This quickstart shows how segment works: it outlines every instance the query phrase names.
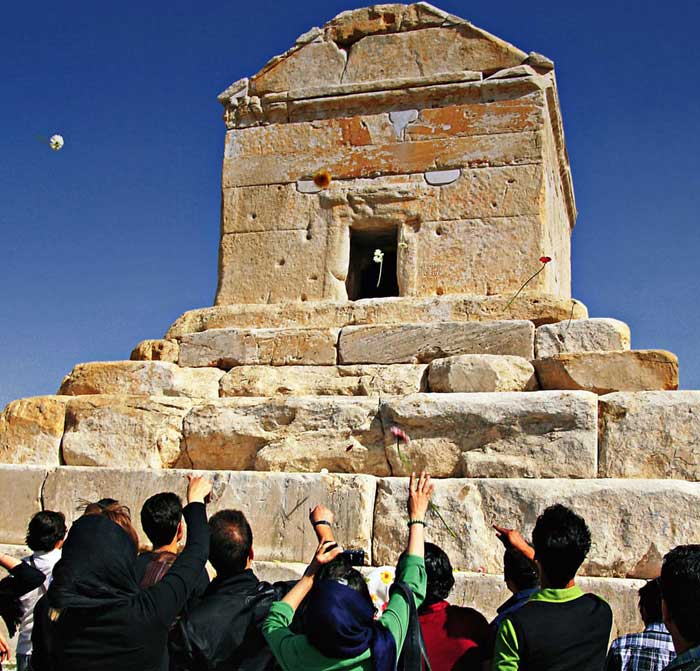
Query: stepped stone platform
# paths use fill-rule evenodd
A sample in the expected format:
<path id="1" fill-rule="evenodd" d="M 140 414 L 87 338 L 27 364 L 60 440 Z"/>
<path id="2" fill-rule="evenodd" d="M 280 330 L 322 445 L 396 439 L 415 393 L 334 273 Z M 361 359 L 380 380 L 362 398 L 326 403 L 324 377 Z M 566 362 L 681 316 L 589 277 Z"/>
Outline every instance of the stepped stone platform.
<path id="1" fill-rule="evenodd" d="M 372 565 L 394 563 L 404 541 L 407 473 L 425 467 L 437 478 L 435 499 L 447 526 L 433 515 L 427 537 L 445 548 L 459 572 L 453 601 L 482 609 L 489 617 L 506 596 L 501 575 L 502 550 L 490 524 L 518 525 L 527 536 L 544 507 L 561 501 L 587 518 L 594 546 L 582 568 L 581 584 L 611 601 L 616 633 L 640 630 L 635 590 L 658 572 L 664 553 L 679 543 L 700 542 L 695 512 L 700 504 L 700 391 L 680 391 L 677 357 L 663 350 L 633 350 L 629 326 L 617 319 L 590 317 L 585 305 L 571 296 L 570 242 L 576 211 L 553 62 L 535 52 L 528 54 L 462 19 L 424 3 L 381 5 L 344 12 L 321 28 L 313 28 L 256 74 L 231 84 L 220 96 L 225 122 L 218 284 L 215 306 L 187 311 L 161 337 L 138 342 L 127 361 L 78 363 L 53 394 L 12 401 L 0 415 L 0 488 L 14 504 L 0 513 L 0 544 L 21 553 L 27 519 L 39 509 L 59 509 L 75 520 L 81 502 L 111 495 L 138 511 L 145 498 L 164 489 L 184 493 L 185 471 L 206 471 L 215 482 L 211 510 L 232 507 L 243 509 L 254 527 L 257 568 L 263 577 L 296 577 L 316 546 L 306 515 L 312 505 L 323 502 L 335 509 L 339 537 L 346 546 L 364 549 Z M 402 428 L 411 440 L 400 446 L 390 430 Z"/>

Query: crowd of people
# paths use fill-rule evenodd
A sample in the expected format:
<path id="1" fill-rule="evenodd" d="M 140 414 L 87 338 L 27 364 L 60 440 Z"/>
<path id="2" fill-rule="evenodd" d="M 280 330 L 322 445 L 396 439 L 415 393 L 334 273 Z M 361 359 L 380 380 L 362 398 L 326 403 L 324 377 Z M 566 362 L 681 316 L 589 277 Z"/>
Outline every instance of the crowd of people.
<path id="1" fill-rule="evenodd" d="M 0 583 L 0 613 L 11 636 L 18 632 L 16 655 L 17 671 L 393 671 L 486 671 L 570 671 L 700 671 L 700 545 L 678 546 L 665 556 L 659 577 L 649 581 L 639 590 L 639 608 L 645 630 L 617 638 L 609 645 L 613 616 L 608 602 L 576 585 L 576 573 L 590 550 L 591 534 L 583 518 L 563 505 L 551 505 L 538 516 L 530 545 L 516 529 L 493 526 L 504 546 L 503 571 L 505 584 L 512 594 L 490 622 L 474 608 L 455 606 L 447 601 L 455 583 L 450 557 L 438 546 L 424 541 L 425 519 L 434 487 L 425 473 L 409 478 L 406 546 L 395 567 L 381 567 L 364 574 L 357 568 L 358 553 L 343 549 L 335 536 L 333 511 L 319 504 L 308 515 L 319 545 L 299 581 L 267 583 L 253 573 L 253 531 L 241 510 L 221 510 L 207 520 L 206 503 L 212 484 L 203 477 L 190 477 L 185 508 L 176 494 L 167 491 L 148 498 L 141 511 L 141 525 L 153 548 L 139 554 L 140 543 L 129 509 L 113 498 L 88 504 L 67 533 L 64 514 L 48 511 L 37 513 L 28 524 L 27 543 L 32 553 L 21 561 L 0 553 L 0 563 L 9 573 Z M 9 644 L 0 636 L 0 663 L 9 659 Z"/>

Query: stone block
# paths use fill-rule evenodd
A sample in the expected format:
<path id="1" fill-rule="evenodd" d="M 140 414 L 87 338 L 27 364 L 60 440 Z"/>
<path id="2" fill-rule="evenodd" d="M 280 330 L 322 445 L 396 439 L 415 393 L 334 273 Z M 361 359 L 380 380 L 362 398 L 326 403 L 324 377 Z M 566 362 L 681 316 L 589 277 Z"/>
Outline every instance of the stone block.
<path id="1" fill-rule="evenodd" d="M 427 324 L 349 326 L 342 329 L 338 343 L 340 362 L 346 364 L 373 363 L 389 364 L 394 363 L 423 363 L 448 356 L 460 354 L 505 354 L 533 358 L 534 325 L 529 321 L 496 321 L 488 323 L 443 322 Z"/>
<path id="2" fill-rule="evenodd" d="M 397 142 L 395 136 L 391 143 L 373 145 L 342 147 L 324 154 L 323 162 L 320 166 L 318 150 L 312 147 L 307 151 L 278 156 L 274 154 L 224 159 L 223 176 L 223 188 L 264 184 L 291 183 L 324 166 L 336 180 L 403 174 L 471 167 L 492 167 L 538 163 L 542 161 L 542 131 L 531 131 L 466 137 L 452 137 L 410 142 Z"/>
<path id="3" fill-rule="evenodd" d="M 371 559 L 371 539 L 376 479 L 363 475 L 335 475 L 229 472 L 203 473 L 214 480 L 212 500 L 208 507 L 209 515 L 221 509 L 238 509 L 244 512 L 253 530 L 255 555 L 258 560 L 302 562 L 310 560 L 316 547 L 315 533 L 308 521 L 308 511 L 316 504 L 322 503 L 334 509 L 336 532 L 348 546 L 364 549 Z M 75 507 L 83 501 L 94 501 L 107 495 L 129 506 L 140 537 L 145 541 L 139 519 L 139 512 L 145 499 L 158 492 L 173 491 L 185 499 L 187 483 L 186 471 L 177 470 L 157 471 L 79 468 L 59 468 L 52 472 L 44 488 L 44 503 L 47 508 L 64 511 L 70 523 L 80 514 Z M 0 468 L 1 474 L 11 467 Z"/>
<path id="4" fill-rule="evenodd" d="M 515 47 L 464 23 L 447 27 L 430 27 L 419 30 L 382 35 L 368 35 L 351 46 L 342 82 L 377 81 L 403 76 L 430 75 L 465 70 L 490 71 L 518 65 L 528 56 Z"/>
<path id="5" fill-rule="evenodd" d="M 10 465 L 3 464 L 0 468 L 0 488 L 5 504 L 2 508 L 0 515 L 0 543 L 15 544 L 24 544 L 27 532 L 27 525 L 31 517 L 42 509 L 42 498 L 44 484 L 50 469 L 36 466 Z"/>
<path id="6" fill-rule="evenodd" d="M 528 360 L 521 357 L 500 355 L 468 355 L 453 356 L 435 360 L 429 365 L 429 387 L 431 392 L 492 392 L 531 391 L 538 388 L 534 368 Z"/>
<path id="7" fill-rule="evenodd" d="M 592 547 L 580 573 L 587 576 L 649 578 L 657 576 L 663 555 L 676 545 L 700 542 L 700 530 L 695 522 L 697 506 L 700 502 L 700 484 L 680 481 L 648 480 L 600 480 L 457 479 L 436 481 L 436 490 L 433 500 L 456 537 L 451 534 L 434 514 L 429 513 L 427 539 L 440 545 L 450 556 L 457 569 L 494 573 L 501 570 L 503 549 L 490 526 L 494 523 L 521 529 L 529 539 L 537 517 L 547 506 L 557 503 L 569 506 L 586 520 L 592 535 Z M 393 564 L 402 548 L 405 530 L 405 504 L 407 478 L 387 478 L 379 481 L 375 514 L 373 563 Z"/>
<path id="8" fill-rule="evenodd" d="M 200 367 L 214 366 L 226 369 L 242 365 L 334 365 L 336 361 L 336 346 L 338 331 L 334 329 L 291 328 L 287 329 L 216 329 L 185 335 L 181 338 L 179 364 L 183 366 Z"/>
<path id="9" fill-rule="evenodd" d="M 307 222 L 307 229 L 226 234 L 221 236 L 220 251 L 220 269 L 218 294 L 238 303 L 271 303 L 291 301 L 319 300 L 325 298 L 335 298 L 329 285 L 327 265 L 333 260 L 326 255 L 329 239 L 335 240 L 335 235 L 318 220 Z M 343 285 L 342 298 L 347 298 Z"/>
<path id="10" fill-rule="evenodd" d="M 348 325 L 417 323 L 434 321 L 483 322 L 498 320 L 530 320 L 536 325 L 567 319 L 573 310 L 574 318 L 586 318 L 588 314 L 586 306 L 575 299 L 525 291 L 508 306 L 511 296 L 502 295 L 488 296 L 451 295 L 427 297 L 401 297 L 352 301 L 330 301 L 285 303 L 272 305 L 246 304 L 226 305 L 226 297 L 220 294 L 218 304 L 214 307 L 195 309 L 185 313 L 169 328 L 168 337 L 181 338 L 187 334 L 222 328 L 286 328 L 290 327 L 341 328 Z"/>
<path id="11" fill-rule="evenodd" d="M 116 361 L 114 362 L 98 362 L 78 364 L 62 383 L 59 393 L 72 396 L 94 394 L 161 396 L 169 396 L 193 398 L 219 398 L 219 382 L 224 372 L 215 368 L 182 368 L 175 364 L 162 361 Z"/>
<path id="12" fill-rule="evenodd" d="M 588 478 L 597 476 L 597 399 L 593 394 L 578 392 L 534 392 L 526 394 L 513 393 L 418 394 L 384 400 L 381 405 L 382 423 L 386 430 L 387 452 L 394 474 L 425 469 L 437 477 L 528 477 L 541 478 L 564 477 Z M 401 447 L 402 461 L 388 429 L 393 426 L 401 428 L 410 436 L 410 445 Z"/>
<path id="13" fill-rule="evenodd" d="M 65 406 L 68 399 L 57 396 L 40 396 L 16 400 L 7 405 L 0 416 L 0 463 L 25 464 L 56 466 L 61 463 L 61 439 L 63 435 L 65 418 Z"/>
<path id="14" fill-rule="evenodd" d="M 695 481 L 700 480 L 700 456 L 697 449 L 700 442 L 700 391 L 653 391 L 649 392 L 618 392 L 601 397 L 599 404 L 599 478 L 674 478 Z"/>
<path id="15" fill-rule="evenodd" d="M 515 294 L 526 279 L 542 266 L 537 259 L 544 253 L 545 242 L 542 233 L 542 222 L 538 215 L 480 218 L 478 219 L 422 222 L 420 227 L 408 229 L 405 240 L 408 245 L 409 259 L 414 248 L 414 259 L 410 266 L 410 278 L 406 293 L 419 296 L 463 293 L 488 295 L 508 293 Z M 554 273 L 552 264 L 527 285 L 531 291 L 554 290 L 565 294 L 562 287 L 549 286 Z M 565 254 L 567 250 L 547 249 L 553 257 Z M 497 256 L 492 253 L 493 249 L 499 249 Z"/>
<path id="16" fill-rule="evenodd" d="M 332 42 L 313 42 L 298 48 L 294 48 L 281 57 L 276 57 L 250 80 L 250 93 L 258 96 L 272 92 L 280 92 L 317 85 L 320 80 L 332 84 L 339 84 L 346 64 L 346 53 Z"/>
<path id="17" fill-rule="evenodd" d="M 635 350 L 631 351 L 566 353 L 534 361 L 541 389 L 570 389 L 591 391 L 600 395 L 618 391 L 674 390 L 678 388 L 678 360 L 674 354 L 661 350 Z"/>
<path id="18" fill-rule="evenodd" d="M 630 330 L 628 325 L 616 319 L 598 318 L 591 319 L 574 319 L 538 327 L 535 334 L 535 353 L 538 358 L 547 358 L 561 353 L 615 351 L 630 350 Z"/>
<path id="19" fill-rule="evenodd" d="M 333 472 L 360 472 L 376 474 L 388 474 L 381 423 L 378 416 L 378 399 L 364 398 L 308 396 L 304 397 L 252 398 L 227 398 L 195 408 L 185 419 L 184 430 L 186 448 L 180 465 L 210 469 L 319 472 L 323 468 Z"/>
<path id="20" fill-rule="evenodd" d="M 62 443 L 62 454 L 64 463 L 70 466 L 118 466 L 128 468 L 159 469 L 171 467 L 180 457 L 183 418 L 192 407 L 192 401 L 184 398 L 101 395 L 75 397 L 67 403 L 65 430 Z"/>
<path id="21" fill-rule="evenodd" d="M 260 186 L 233 188 L 223 190 L 222 215 L 222 230 L 223 234 L 238 233 L 253 233 L 276 230 L 302 230 L 306 232 L 318 206 L 318 199 L 299 192 L 294 184 L 276 184 Z"/>
<path id="22" fill-rule="evenodd" d="M 131 352 L 130 359 L 138 361 L 163 361 L 173 363 L 177 363 L 179 355 L 179 346 L 177 342 L 173 340 L 159 339 L 148 339 L 139 343 Z"/>
<path id="23" fill-rule="evenodd" d="M 313 395 L 358 396 L 413 393 L 426 390 L 425 377 L 426 365 L 397 364 L 385 366 L 364 365 L 354 366 L 244 366 L 234 367 L 221 378 L 220 393 L 221 397 L 252 396 L 267 397 L 279 395 Z"/>

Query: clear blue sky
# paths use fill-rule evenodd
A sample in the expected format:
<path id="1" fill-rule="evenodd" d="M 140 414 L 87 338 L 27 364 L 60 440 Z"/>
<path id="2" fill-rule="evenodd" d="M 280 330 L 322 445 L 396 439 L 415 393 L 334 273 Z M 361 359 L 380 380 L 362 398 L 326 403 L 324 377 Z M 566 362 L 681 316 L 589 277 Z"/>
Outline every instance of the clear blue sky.
<path id="1" fill-rule="evenodd" d="M 184 310 L 212 305 L 216 285 L 221 163 L 224 128 L 216 95 L 237 78 L 255 73 L 270 57 L 287 49 L 299 34 L 340 12 L 366 3 L 307 0 L 292 2 L 148 1 L 51 3 L 41 1 L 5 3 L 0 31 L 0 194 L 2 321 L 0 332 L 0 407 L 13 398 L 55 392 L 62 378 L 79 361 L 125 359 L 140 339 L 160 336 Z M 700 195 L 698 126 L 700 115 L 697 32 L 700 5 L 692 0 L 579 2 L 443 1 L 440 5 L 528 51 L 542 52 L 556 61 L 565 128 L 580 215 L 573 237 L 573 292 L 595 316 L 615 316 L 631 324 L 634 348 L 666 348 L 680 355 L 682 387 L 700 389 L 700 360 L 695 345 L 700 323 L 697 296 L 700 276 L 698 210 Z M 55 154 L 35 138 L 58 132 L 66 137 L 65 149 Z"/>

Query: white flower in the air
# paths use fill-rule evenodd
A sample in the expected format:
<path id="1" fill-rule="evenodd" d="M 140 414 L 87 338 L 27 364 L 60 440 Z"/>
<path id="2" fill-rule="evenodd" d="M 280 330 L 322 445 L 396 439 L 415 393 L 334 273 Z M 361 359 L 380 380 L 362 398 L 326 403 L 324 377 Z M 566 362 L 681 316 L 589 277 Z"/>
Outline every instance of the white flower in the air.
<path id="1" fill-rule="evenodd" d="M 383 262 L 384 254 L 380 249 L 375 249 L 374 253 L 373 260 L 375 263 L 379 263 L 381 264 Z"/>
<path id="2" fill-rule="evenodd" d="M 63 147 L 64 143 L 64 138 L 59 134 L 55 134 L 50 137 L 49 144 L 52 150 L 59 151 Z"/>

